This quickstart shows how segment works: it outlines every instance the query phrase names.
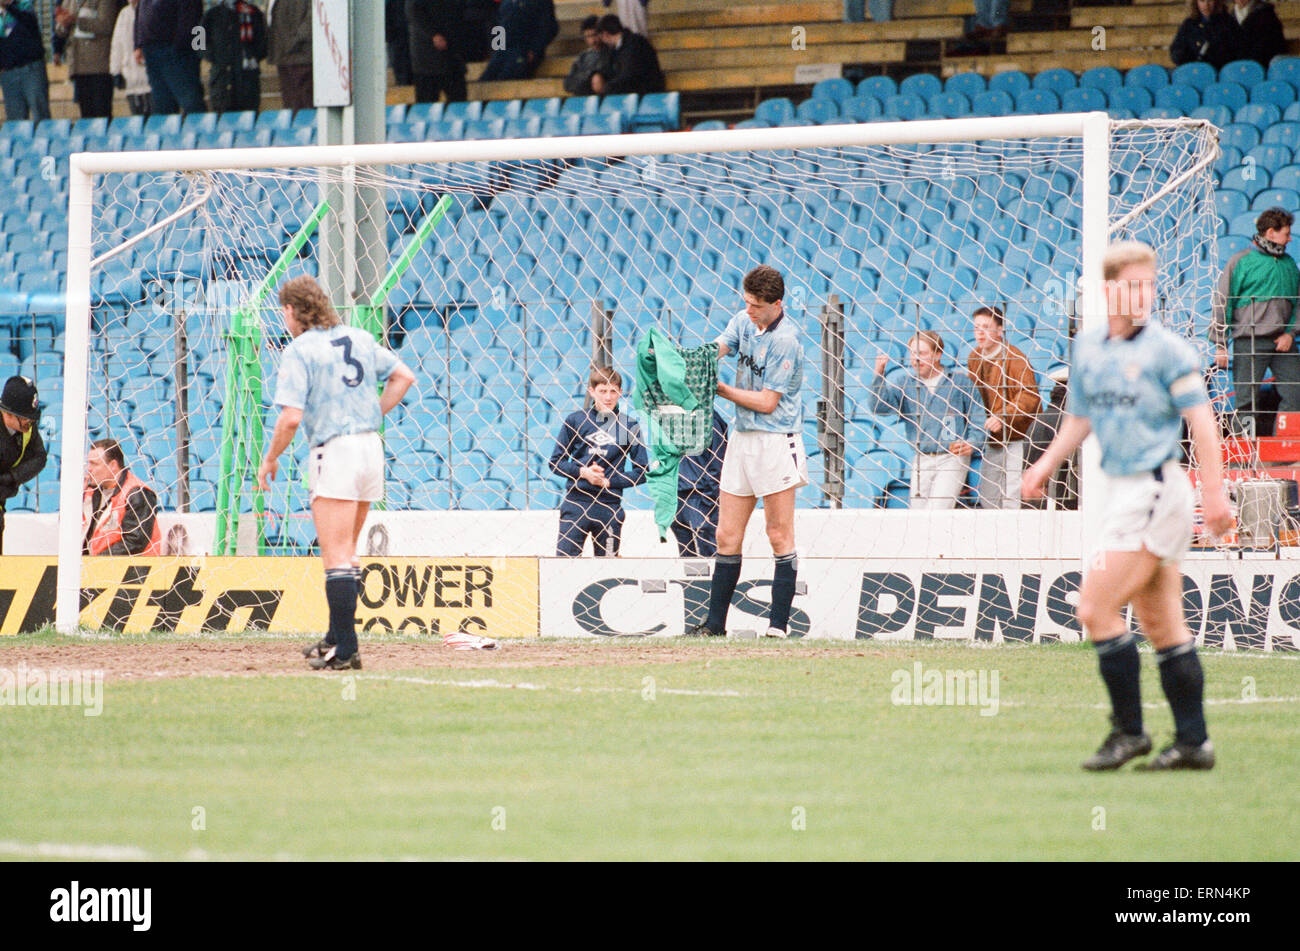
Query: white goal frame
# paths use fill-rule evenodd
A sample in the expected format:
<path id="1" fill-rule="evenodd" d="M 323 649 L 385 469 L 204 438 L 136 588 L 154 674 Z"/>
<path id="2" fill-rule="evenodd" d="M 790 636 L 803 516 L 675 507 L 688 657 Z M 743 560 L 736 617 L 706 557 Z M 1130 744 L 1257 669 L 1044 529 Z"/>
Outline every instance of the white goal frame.
<path id="1" fill-rule="evenodd" d="M 81 523 L 91 312 L 90 293 L 94 175 L 140 172 L 194 172 L 228 170 L 532 160 L 616 156 L 650 156 L 688 153 L 880 146 L 1007 139 L 1074 138 L 1082 139 L 1082 193 L 1080 314 L 1085 328 L 1105 321 L 1101 284 L 1101 263 L 1109 235 L 1109 162 L 1111 121 L 1105 112 L 758 129 L 452 142 L 355 144 L 349 145 L 110 153 L 77 153 L 70 157 L 64 402 L 62 419 L 55 629 L 64 634 L 78 629 L 82 567 Z M 1081 506 L 1086 504 L 1097 467 L 1086 446 Z"/>

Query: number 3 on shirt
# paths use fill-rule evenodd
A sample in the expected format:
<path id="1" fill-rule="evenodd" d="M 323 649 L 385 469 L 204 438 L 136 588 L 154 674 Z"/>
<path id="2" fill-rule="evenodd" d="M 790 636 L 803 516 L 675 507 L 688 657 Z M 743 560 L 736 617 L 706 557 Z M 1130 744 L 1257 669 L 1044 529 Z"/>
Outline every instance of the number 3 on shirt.
<path id="1" fill-rule="evenodd" d="M 345 373 L 342 380 L 349 388 L 358 386 L 364 378 L 364 366 L 351 355 L 352 343 L 350 338 L 345 337 L 331 341 L 331 345 L 342 348 L 344 362 L 355 371 L 355 377 L 351 377 Z"/>

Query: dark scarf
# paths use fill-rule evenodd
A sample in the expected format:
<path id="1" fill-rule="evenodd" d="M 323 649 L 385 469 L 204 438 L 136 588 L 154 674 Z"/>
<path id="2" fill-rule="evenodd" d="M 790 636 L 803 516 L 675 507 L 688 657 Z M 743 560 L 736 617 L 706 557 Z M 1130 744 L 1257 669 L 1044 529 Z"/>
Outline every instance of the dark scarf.
<path id="1" fill-rule="evenodd" d="M 1287 254 L 1285 246 L 1268 240 L 1261 235 L 1256 234 L 1252 240 L 1256 248 L 1260 251 L 1271 256 L 1279 258 Z"/>

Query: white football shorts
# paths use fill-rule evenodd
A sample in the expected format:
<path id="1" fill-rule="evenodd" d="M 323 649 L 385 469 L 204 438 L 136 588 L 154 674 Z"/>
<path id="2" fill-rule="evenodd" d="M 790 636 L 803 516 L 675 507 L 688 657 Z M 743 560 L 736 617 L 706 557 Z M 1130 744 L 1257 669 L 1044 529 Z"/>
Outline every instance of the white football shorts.
<path id="1" fill-rule="evenodd" d="M 1194 493 L 1187 475 L 1178 463 L 1169 460 L 1161 467 L 1159 477 L 1151 472 L 1128 476 L 1109 476 L 1101 533 L 1097 544 L 1097 551 L 1137 551 L 1144 548 L 1168 564 L 1180 564 L 1191 543 L 1193 535 Z"/>
<path id="2" fill-rule="evenodd" d="M 384 464 L 382 444 L 378 432 L 339 435 L 311 451 L 308 462 L 308 480 L 311 500 L 317 497 L 344 500 L 374 502 L 384 498 Z"/>
<path id="3" fill-rule="evenodd" d="M 738 496 L 765 497 L 790 488 L 798 488 L 809 484 L 806 455 L 801 433 L 778 433 L 758 431 L 732 432 L 728 440 L 724 459 L 720 485 L 721 491 Z"/>

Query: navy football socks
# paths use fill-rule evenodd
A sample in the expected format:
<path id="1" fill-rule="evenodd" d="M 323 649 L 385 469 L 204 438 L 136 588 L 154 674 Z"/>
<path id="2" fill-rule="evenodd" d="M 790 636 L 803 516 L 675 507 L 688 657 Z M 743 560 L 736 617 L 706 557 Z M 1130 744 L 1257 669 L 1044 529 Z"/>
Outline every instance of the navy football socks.
<path id="1" fill-rule="evenodd" d="M 1203 708 L 1204 675 L 1193 640 L 1157 651 L 1161 685 L 1172 710 L 1175 726 L 1175 739 L 1178 743 L 1200 746 L 1208 737 Z"/>
<path id="2" fill-rule="evenodd" d="M 1140 663 L 1136 637 L 1132 632 L 1126 631 L 1117 637 L 1093 643 L 1098 655 L 1101 676 L 1109 692 L 1116 724 L 1122 732 L 1134 736 L 1143 734 L 1143 719 L 1140 694 Z"/>
<path id="3" fill-rule="evenodd" d="M 792 602 L 795 593 L 797 573 L 797 559 L 796 552 L 776 557 L 771 593 L 771 603 L 770 626 L 783 631 L 787 631 Z"/>
<path id="4" fill-rule="evenodd" d="M 342 659 L 350 658 L 358 650 L 355 629 L 355 616 L 357 597 L 357 580 L 351 567 L 342 569 L 326 570 L 325 591 L 329 614 L 329 628 L 326 641 L 335 645 L 336 655 Z"/>
<path id="5" fill-rule="evenodd" d="M 726 619 L 734 592 L 739 579 L 742 559 L 740 555 L 716 555 L 710 596 L 709 609 L 706 625 L 710 630 L 720 634 L 725 632 Z"/>

